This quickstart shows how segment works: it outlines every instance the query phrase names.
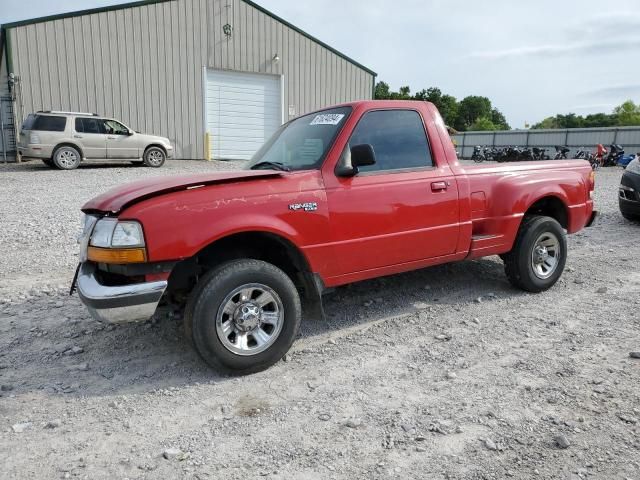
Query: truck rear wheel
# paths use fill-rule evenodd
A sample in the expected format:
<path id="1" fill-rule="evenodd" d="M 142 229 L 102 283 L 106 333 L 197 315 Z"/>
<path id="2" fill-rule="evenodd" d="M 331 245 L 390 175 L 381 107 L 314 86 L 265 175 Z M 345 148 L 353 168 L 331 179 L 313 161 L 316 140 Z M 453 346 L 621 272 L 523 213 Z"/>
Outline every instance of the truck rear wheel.
<path id="1" fill-rule="evenodd" d="M 216 369 L 231 373 L 242 374 L 254 373 L 265 369 L 282 359 L 290 348 L 298 332 L 301 319 L 301 306 L 298 292 L 292 281 L 283 271 L 271 264 L 262 261 L 245 259 L 225 263 L 204 276 L 194 291 L 188 304 L 185 319 L 185 330 L 190 331 L 196 349 L 207 364 Z"/>
<path id="2" fill-rule="evenodd" d="M 518 232 L 513 249 L 503 256 L 506 274 L 510 282 L 515 286 L 526 291 L 537 293 L 545 291 L 552 287 L 558 280 L 562 274 L 565 266 L 567 247 L 565 233 L 561 226 L 555 219 L 544 216 L 526 216 L 523 221 Z"/>

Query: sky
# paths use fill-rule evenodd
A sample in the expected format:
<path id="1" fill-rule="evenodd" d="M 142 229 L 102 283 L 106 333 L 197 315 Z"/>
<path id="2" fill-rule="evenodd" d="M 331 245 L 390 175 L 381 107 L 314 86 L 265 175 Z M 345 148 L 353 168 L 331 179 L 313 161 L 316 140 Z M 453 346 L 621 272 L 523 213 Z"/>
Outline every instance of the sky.
<path id="1" fill-rule="evenodd" d="M 434 86 L 460 99 L 468 95 L 486 95 L 506 116 L 512 127 L 519 128 L 557 113 L 585 114 L 610 111 L 628 98 L 640 103 L 640 2 L 636 0 L 559 0 L 467 0 L 455 2 L 447 0 L 256 0 L 259 4 L 378 73 L 378 79 L 388 83 L 395 89 L 407 84 L 415 91 Z M 0 23 L 125 2 L 112 0 L 0 0 Z"/>

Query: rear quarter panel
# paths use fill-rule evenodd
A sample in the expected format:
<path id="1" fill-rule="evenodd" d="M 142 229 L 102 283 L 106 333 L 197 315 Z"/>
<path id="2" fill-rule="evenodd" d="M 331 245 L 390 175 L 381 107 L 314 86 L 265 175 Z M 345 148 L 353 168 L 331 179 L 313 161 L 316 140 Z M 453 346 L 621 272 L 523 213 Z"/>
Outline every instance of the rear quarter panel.
<path id="1" fill-rule="evenodd" d="M 469 194 L 470 216 L 472 227 L 472 236 L 469 247 L 471 257 L 477 257 L 510 251 L 512 247 L 523 216 L 537 201 L 547 197 L 555 197 L 564 205 L 568 221 L 566 227 L 568 233 L 573 233 L 583 228 L 590 216 L 593 209 L 593 204 L 589 197 L 588 181 L 591 169 L 588 163 L 583 161 L 567 161 L 565 162 L 524 162 L 505 165 L 461 166 L 459 172 L 461 176 L 459 182 L 466 183 Z"/>

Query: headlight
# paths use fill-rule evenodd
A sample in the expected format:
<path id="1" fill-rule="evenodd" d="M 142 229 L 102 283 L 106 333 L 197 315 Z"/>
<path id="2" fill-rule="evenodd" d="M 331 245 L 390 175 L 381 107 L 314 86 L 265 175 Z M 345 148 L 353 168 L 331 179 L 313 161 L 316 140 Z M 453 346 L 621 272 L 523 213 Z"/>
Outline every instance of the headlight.
<path id="1" fill-rule="evenodd" d="M 145 245 L 144 238 L 141 225 L 136 222 L 118 222 L 113 232 L 111 243 L 111 247 L 141 247 Z"/>
<path id="2" fill-rule="evenodd" d="M 103 248 L 107 248 L 111 247 L 111 240 L 115 227 L 118 221 L 114 219 L 103 219 L 98 222 L 94 228 L 90 241 L 90 245 L 99 247 Z"/>
<path id="3" fill-rule="evenodd" d="M 99 221 L 94 228 L 90 243 L 91 246 L 103 248 L 120 247 L 143 247 L 145 244 L 144 237 L 141 225 L 137 222 L 131 221 L 124 221 L 120 222 L 116 219 L 107 218 Z"/>
<path id="4" fill-rule="evenodd" d="M 147 258 L 144 236 L 142 227 L 138 222 L 132 221 L 121 221 L 111 218 L 103 218 L 97 222 L 93 229 L 87 250 L 87 259 L 99 263 L 123 264 L 130 263 L 141 263 L 146 262 Z"/>
<path id="5" fill-rule="evenodd" d="M 626 169 L 626 171 L 636 174 L 640 175 L 640 161 L 637 159 L 635 159 L 629 163 Z"/>

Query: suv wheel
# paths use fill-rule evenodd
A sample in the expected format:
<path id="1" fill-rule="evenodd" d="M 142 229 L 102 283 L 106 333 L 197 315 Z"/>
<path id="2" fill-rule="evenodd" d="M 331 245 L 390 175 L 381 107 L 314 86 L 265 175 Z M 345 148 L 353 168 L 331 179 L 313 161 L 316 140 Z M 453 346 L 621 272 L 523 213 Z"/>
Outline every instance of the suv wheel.
<path id="1" fill-rule="evenodd" d="M 145 165 L 154 168 L 158 168 L 162 166 L 165 162 L 166 158 L 166 154 L 162 149 L 158 147 L 152 146 L 147 149 L 144 154 L 143 159 Z"/>
<path id="2" fill-rule="evenodd" d="M 53 158 L 53 162 L 57 168 L 65 170 L 71 170 L 76 168 L 80 165 L 81 157 L 79 152 L 76 148 L 69 146 L 61 146 L 54 151 Z"/>
<path id="3" fill-rule="evenodd" d="M 239 374 L 254 373 L 265 369 L 282 359 L 291 346 L 298 332 L 301 319 L 301 306 L 298 292 L 292 281 L 283 271 L 271 264 L 256 260 L 243 259 L 226 263 L 209 272 L 196 287 L 188 303 L 185 317 L 186 329 L 191 331 L 194 344 L 201 357 L 211 366 L 219 370 Z"/>

